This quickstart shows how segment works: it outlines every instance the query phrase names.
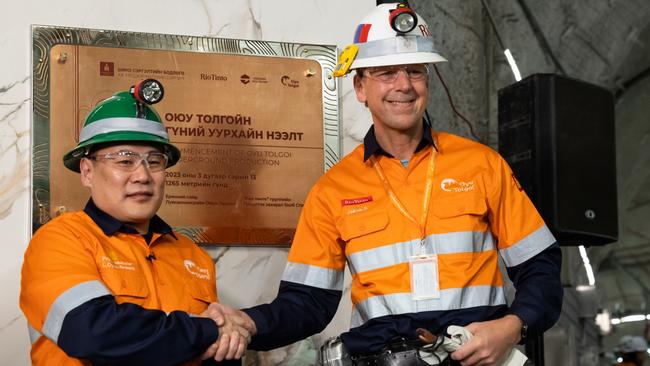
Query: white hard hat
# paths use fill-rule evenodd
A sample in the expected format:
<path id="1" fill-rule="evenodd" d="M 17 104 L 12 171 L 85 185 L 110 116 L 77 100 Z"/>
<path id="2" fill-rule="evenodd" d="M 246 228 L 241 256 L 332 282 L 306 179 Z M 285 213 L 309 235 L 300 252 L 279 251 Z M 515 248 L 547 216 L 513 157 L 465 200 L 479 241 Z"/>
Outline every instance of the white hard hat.
<path id="1" fill-rule="evenodd" d="M 353 44 L 347 47 L 340 56 L 334 75 L 341 76 L 354 69 L 369 67 L 407 64 L 447 62 L 445 58 L 441 56 L 434 46 L 433 38 L 427 24 L 422 17 L 401 3 L 385 3 L 379 5 L 361 21 L 356 30 Z M 406 11 L 418 19 L 412 22 L 415 26 L 407 32 L 398 32 L 391 23 L 395 20 L 395 15 Z"/>
<path id="2" fill-rule="evenodd" d="M 648 350 L 648 345 L 645 339 L 639 336 L 626 335 L 621 338 L 619 342 L 619 346 L 620 352 L 624 353 L 645 352 Z"/>

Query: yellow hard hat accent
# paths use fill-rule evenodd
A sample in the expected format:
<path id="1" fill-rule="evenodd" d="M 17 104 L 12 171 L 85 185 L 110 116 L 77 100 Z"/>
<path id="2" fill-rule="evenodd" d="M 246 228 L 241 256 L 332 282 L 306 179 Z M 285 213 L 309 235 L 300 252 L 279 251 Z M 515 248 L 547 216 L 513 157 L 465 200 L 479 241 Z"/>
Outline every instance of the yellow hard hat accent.
<path id="1" fill-rule="evenodd" d="M 341 77 L 347 74 L 351 65 L 355 58 L 358 52 L 359 47 L 355 44 L 350 44 L 352 45 L 347 46 L 340 55 L 338 62 L 333 72 L 333 76 L 337 77 Z"/>

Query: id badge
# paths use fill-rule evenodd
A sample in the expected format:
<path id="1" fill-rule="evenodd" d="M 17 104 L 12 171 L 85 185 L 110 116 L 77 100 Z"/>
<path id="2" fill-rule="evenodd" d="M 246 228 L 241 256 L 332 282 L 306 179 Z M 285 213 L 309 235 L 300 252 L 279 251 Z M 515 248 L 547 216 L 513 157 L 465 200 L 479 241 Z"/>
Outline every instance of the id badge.
<path id="1" fill-rule="evenodd" d="M 409 261 L 409 267 L 411 282 L 411 292 L 413 300 L 435 299 L 440 298 L 438 267 L 438 259 L 436 254 L 428 254 L 426 255 L 412 256 Z"/>

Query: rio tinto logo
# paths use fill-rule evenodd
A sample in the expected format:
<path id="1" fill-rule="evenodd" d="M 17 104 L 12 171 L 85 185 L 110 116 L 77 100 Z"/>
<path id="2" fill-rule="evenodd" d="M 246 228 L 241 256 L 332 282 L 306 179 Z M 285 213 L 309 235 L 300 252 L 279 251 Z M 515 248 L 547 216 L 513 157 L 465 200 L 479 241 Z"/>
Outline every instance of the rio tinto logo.
<path id="1" fill-rule="evenodd" d="M 474 181 L 463 182 L 459 182 L 454 179 L 450 178 L 445 178 L 447 179 L 443 179 L 440 186 L 443 191 L 448 192 L 467 192 L 475 190 L 475 185 Z"/>
<path id="2" fill-rule="evenodd" d="M 431 35 L 430 31 L 427 25 L 423 24 L 419 24 L 421 25 L 418 25 L 418 29 L 421 31 L 422 35 L 422 36 L 426 37 L 430 37 Z"/>

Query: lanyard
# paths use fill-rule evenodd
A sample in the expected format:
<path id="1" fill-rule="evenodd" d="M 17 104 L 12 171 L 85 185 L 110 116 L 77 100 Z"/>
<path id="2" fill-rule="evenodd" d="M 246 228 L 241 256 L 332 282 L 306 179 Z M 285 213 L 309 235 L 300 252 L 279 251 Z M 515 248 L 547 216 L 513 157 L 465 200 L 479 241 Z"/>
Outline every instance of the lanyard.
<path id="1" fill-rule="evenodd" d="M 393 190 L 381 167 L 374 156 L 371 156 L 370 159 L 377 174 L 383 185 L 383 187 L 394 205 L 401 213 L 405 217 L 418 226 L 421 234 L 421 242 L 422 250 L 424 249 L 426 233 L 425 234 L 425 229 L 429 208 L 429 204 L 431 195 L 435 165 L 436 150 L 432 146 L 427 172 L 424 196 L 422 208 L 422 214 L 419 222 L 408 212 Z"/>

